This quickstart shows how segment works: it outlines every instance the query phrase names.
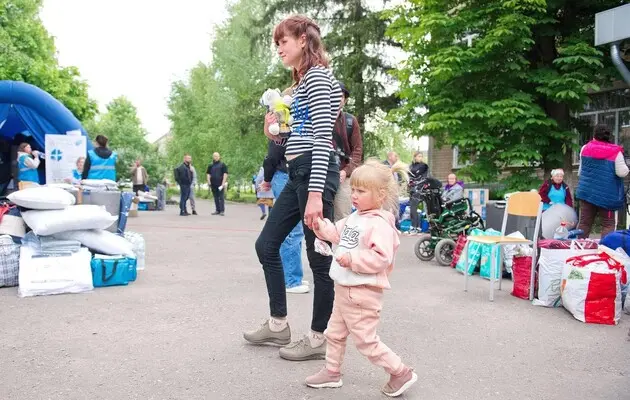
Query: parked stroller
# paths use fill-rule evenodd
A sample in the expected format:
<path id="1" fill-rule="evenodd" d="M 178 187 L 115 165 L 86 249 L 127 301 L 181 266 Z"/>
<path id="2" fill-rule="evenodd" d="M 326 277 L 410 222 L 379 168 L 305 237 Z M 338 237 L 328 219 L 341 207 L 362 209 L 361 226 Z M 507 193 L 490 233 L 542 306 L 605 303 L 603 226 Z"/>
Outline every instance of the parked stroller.
<path id="1" fill-rule="evenodd" d="M 457 237 L 462 234 L 467 234 L 470 230 L 475 228 L 484 229 L 484 223 L 480 215 L 473 210 L 469 198 L 464 198 L 448 202 L 442 202 L 442 185 L 439 180 L 432 178 L 426 178 L 421 180 L 410 183 L 410 193 L 424 203 L 424 207 L 429 225 L 429 233 L 421 235 L 416 243 L 414 248 L 416 256 L 423 261 L 430 261 L 435 257 L 437 262 L 443 266 L 450 266 L 456 245 Z"/>

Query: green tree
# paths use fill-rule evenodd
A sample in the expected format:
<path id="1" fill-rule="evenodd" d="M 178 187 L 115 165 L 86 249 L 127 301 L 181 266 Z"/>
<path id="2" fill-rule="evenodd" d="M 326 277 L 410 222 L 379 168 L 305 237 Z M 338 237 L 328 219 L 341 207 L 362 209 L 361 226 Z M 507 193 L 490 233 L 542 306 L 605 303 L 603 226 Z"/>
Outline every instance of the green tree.
<path id="1" fill-rule="evenodd" d="M 53 38 L 48 34 L 39 17 L 39 12 L 41 8 L 41 0 L 0 0 L 0 80 L 10 80 L 23 81 L 34 85 L 49 93 L 60 101 L 81 121 L 86 121 L 92 118 L 97 112 L 97 107 L 95 102 L 88 98 L 88 85 L 80 78 L 78 70 L 74 67 L 60 67 L 56 57 L 56 51 Z"/>
<path id="2" fill-rule="evenodd" d="M 622 4 L 620 0 L 457 0 L 453 1 L 411 0 L 391 11 L 389 17 L 394 20 L 388 32 L 391 37 L 402 44 L 409 57 L 396 74 L 401 83 L 399 94 L 403 104 L 391 114 L 399 124 L 417 135 L 431 135 L 443 144 L 456 145 L 465 159 L 474 161 L 466 170 L 475 181 L 493 181 L 504 167 L 518 165 L 523 167 L 511 178 L 525 184 L 536 167 L 541 166 L 547 171 L 562 164 L 566 171 L 571 171 L 576 122 L 571 116 L 588 102 L 588 93 L 611 81 L 611 69 L 607 67 L 606 54 L 592 46 L 595 13 Z"/>
<path id="3" fill-rule="evenodd" d="M 382 11 L 369 6 L 366 0 L 270 0 L 262 23 L 266 26 L 291 12 L 299 12 L 313 17 L 322 26 L 323 38 L 326 48 L 332 58 L 332 66 L 338 79 L 346 84 L 352 95 L 347 107 L 356 117 L 362 129 L 366 129 L 365 121 L 376 116 L 377 110 L 389 111 L 397 105 L 396 97 L 386 88 L 394 83 L 390 73 L 393 69 L 386 51 L 393 45 L 398 45 L 384 36 L 389 22 L 384 16 Z M 376 155 L 384 144 L 375 132 L 364 132 L 364 155 Z M 390 0 L 384 0 L 381 4 L 386 4 Z"/>
<path id="4" fill-rule="evenodd" d="M 156 148 L 145 140 L 146 133 L 137 114 L 135 106 L 125 97 L 118 97 L 110 102 L 107 106 L 107 111 L 96 120 L 86 123 L 86 127 L 92 140 L 99 134 L 107 136 L 109 140 L 108 146 L 119 155 L 116 167 L 117 177 L 122 178 L 129 177 L 131 168 L 136 159 L 142 160 L 149 176 L 149 184 L 154 185 L 164 178 L 166 170 L 166 165 Z"/>
<path id="5" fill-rule="evenodd" d="M 269 45 L 270 41 L 270 30 L 254 26 L 255 17 L 263 12 L 262 0 L 242 0 L 230 6 L 228 20 L 216 29 L 216 37 L 212 44 L 212 62 L 208 65 L 200 64 L 192 69 L 187 81 L 176 82 L 172 88 L 169 104 L 172 138 L 168 147 L 169 160 L 172 165 L 179 163 L 185 153 L 191 154 L 196 169 L 202 176 L 215 151 L 221 153 L 223 161 L 227 163 L 232 177 L 238 179 L 249 179 L 261 166 L 267 147 L 267 140 L 263 134 L 263 121 L 265 110 L 258 102 L 262 94 L 267 88 L 283 88 L 290 85 L 290 74 L 285 70 L 279 68 Z M 266 46 L 252 45 L 254 37 L 266 37 Z"/>

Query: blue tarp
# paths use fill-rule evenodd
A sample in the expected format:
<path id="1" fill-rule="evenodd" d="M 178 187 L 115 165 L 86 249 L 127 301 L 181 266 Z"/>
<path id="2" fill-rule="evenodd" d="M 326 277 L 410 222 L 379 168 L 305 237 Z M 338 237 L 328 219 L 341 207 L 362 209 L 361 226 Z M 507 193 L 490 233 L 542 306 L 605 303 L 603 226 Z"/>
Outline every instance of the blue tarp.
<path id="1" fill-rule="evenodd" d="M 87 136 L 86 132 L 74 115 L 60 102 L 48 93 L 35 86 L 23 82 L 13 81 L 0 81 L 0 136 L 10 141 L 19 133 L 26 131 L 30 133 L 34 140 L 35 148 L 45 151 L 45 134 L 64 134 L 69 131 L 80 130 L 83 135 Z M 92 143 L 88 139 L 87 144 L 88 150 L 93 148 Z"/>

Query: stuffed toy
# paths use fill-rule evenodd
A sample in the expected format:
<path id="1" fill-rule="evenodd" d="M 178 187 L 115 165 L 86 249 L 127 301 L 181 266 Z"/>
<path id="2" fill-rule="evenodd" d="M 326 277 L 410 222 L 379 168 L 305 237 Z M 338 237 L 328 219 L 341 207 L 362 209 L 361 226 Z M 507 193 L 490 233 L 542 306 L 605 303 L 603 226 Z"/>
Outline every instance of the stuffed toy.
<path id="1" fill-rule="evenodd" d="M 269 89 L 265 91 L 260 100 L 261 105 L 267 107 L 268 112 L 272 112 L 276 115 L 277 122 L 269 126 L 269 132 L 273 135 L 280 135 L 284 137 L 288 136 L 290 133 L 290 126 L 293 121 L 293 119 L 290 114 L 290 108 L 292 100 L 291 96 L 287 94 L 283 94 L 277 89 Z"/>

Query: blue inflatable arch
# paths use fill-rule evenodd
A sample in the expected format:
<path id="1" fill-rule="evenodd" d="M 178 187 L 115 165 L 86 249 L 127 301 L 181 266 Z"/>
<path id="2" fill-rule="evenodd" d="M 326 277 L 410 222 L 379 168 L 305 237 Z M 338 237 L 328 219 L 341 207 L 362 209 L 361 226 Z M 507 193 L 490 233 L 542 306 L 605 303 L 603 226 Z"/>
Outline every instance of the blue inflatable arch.
<path id="1" fill-rule="evenodd" d="M 48 93 L 35 86 L 27 83 L 15 81 L 0 81 L 0 137 L 12 142 L 17 134 L 28 132 L 32 136 L 35 148 L 45 151 L 45 134 L 65 134 L 69 131 L 80 130 L 84 136 L 88 136 L 81 124 L 71 112 L 60 102 Z M 87 139 L 87 150 L 93 149 L 91 141 Z"/>

